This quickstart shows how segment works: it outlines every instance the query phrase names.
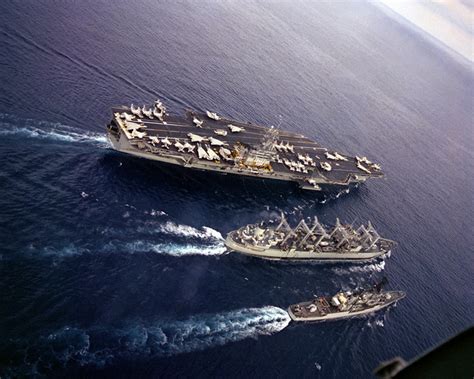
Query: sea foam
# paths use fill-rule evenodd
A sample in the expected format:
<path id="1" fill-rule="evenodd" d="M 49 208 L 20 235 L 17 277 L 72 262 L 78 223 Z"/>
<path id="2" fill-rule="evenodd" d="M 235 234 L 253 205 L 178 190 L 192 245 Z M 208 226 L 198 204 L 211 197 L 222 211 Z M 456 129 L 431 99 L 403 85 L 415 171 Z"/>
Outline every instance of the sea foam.
<path id="1" fill-rule="evenodd" d="M 273 305 L 259 308 L 247 308 L 214 314 L 207 314 L 192 316 L 185 320 L 148 322 L 136 321 L 117 328 L 99 325 L 88 328 L 66 326 L 40 337 L 35 341 L 26 341 L 28 354 L 22 358 L 22 367 L 36 367 L 46 365 L 42 370 L 74 364 L 101 367 L 112 363 L 117 359 L 143 359 L 168 356 L 202 350 L 264 335 L 271 335 L 284 329 L 290 323 L 290 318 L 286 311 Z"/>
<path id="2" fill-rule="evenodd" d="M 74 128 L 60 123 L 56 123 L 45 121 L 38 121 L 30 119 L 23 119 L 7 114 L 0 114 L 0 135 L 6 136 L 11 135 L 18 135 L 26 138 L 43 139 L 65 142 L 76 143 L 92 143 L 100 147 L 108 147 L 109 145 L 106 135 L 101 133 L 85 132 L 78 128 Z"/>

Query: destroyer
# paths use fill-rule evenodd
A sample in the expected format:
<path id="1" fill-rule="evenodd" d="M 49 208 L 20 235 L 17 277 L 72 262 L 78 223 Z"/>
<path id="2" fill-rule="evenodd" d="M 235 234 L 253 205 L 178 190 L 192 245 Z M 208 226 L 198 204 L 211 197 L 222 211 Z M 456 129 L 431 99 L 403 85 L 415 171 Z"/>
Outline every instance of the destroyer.
<path id="1" fill-rule="evenodd" d="M 315 216 L 314 222 L 309 225 L 302 219 L 294 229 L 290 226 L 282 213 L 280 222 L 275 227 L 275 223 L 266 225 L 264 223 L 248 225 L 228 234 L 225 243 L 228 249 L 249 255 L 270 259 L 307 260 L 336 261 L 367 261 L 388 254 L 395 245 L 394 241 L 382 238 L 369 221 L 367 226 L 361 225 L 358 229 L 354 229 L 351 225 L 341 224 L 338 218 L 335 226 L 330 229 L 326 229 Z"/>
<path id="2" fill-rule="evenodd" d="M 320 191 L 328 188 L 343 189 L 352 184 L 359 184 L 369 178 L 383 176 L 379 166 L 365 157 L 351 157 L 323 147 L 302 135 L 277 129 L 231 120 L 210 111 L 204 113 L 189 111 L 182 117 L 169 115 L 161 101 L 157 100 L 151 107 L 126 106 L 113 108 L 113 118 L 107 127 L 109 139 L 114 149 L 135 156 L 196 169 L 297 183 L 303 189 Z"/>
<path id="3" fill-rule="evenodd" d="M 405 298 L 405 293 L 401 291 L 385 291 L 381 292 L 379 287 L 375 286 L 373 289 L 353 293 L 351 292 L 340 292 L 332 297 L 317 297 L 313 300 L 292 305 L 288 308 L 288 312 L 292 320 L 297 321 L 320 321 L 358 316 L 378 311 L 395 303 L 399 300 Z"/>

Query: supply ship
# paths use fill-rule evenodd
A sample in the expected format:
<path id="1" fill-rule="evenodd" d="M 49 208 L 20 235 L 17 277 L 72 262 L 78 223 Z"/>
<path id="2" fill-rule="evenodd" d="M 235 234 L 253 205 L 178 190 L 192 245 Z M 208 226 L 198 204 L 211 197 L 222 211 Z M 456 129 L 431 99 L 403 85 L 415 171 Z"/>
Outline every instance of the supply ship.
<path id="1" fill-rule="evenodd" d="M 316 218 L 308 224 L 303 218 L 293 229 L 288 223 L 282 213 L 278 225 L 274 222 L 247 225 L 228 234 L 225 243 L 229 250 L 252 256 L 269 259 L 328 261 L 367 261 L 389 254 L 396 243 L 391 240 L 382 238 L 369 221 L 367 225 L 362 225 L 356 229 L 350 224 L 341 224 L 338 218 L 334 227 L 326 228 Z"/>
<path id="2" fill-rule="evenodd" d="M 161 101 L 157 100 L 152 106 L 136 107 L 132 105 L 112 108 L 113 118 L 107 126 L 109 140 L 115 150 L 135 156 L 188 168 L 264 179 L 277 180 L 296 183 L 302 189 L 320 191 L 344 190 L 351 185 L 356 185 L 370 178 L 383 176 L 380 166 L 372 162 L 366 157 L 351 157 L 326 148 L 300 134 L 289 132 L 272 127 L 268 127 L 232 120 L 209 111 L 203 112 L 188 110 L 183 117 L 170 115 Z"/>
<path id="3" fill-rule="evenodd" d="M 375 312 L 387 307 L 406 297 L 403 291 L 381 291 L 379 286 L 375 286 L 374 288 L 353 293 L 349 291 L 345 292 L 340 292 L 331 297 L 320 296 L 312 300 L 292 305 L 288 308 L 288 312 L 292 320 L 305 322 L 331 320 L 359 316 Z"/>

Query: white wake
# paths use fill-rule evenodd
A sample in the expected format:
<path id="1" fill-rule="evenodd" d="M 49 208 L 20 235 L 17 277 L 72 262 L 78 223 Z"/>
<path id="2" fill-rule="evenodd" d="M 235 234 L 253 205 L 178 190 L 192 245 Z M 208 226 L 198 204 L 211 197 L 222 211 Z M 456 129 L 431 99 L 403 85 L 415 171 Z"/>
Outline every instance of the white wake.
<path id="1" fill-rule="evenodd" d="M 215 314 L 193 316 L 185 320 L 149 323 L 135 322 L 121 328 L 112 328 L 105 326 L 98 326 L 86 329 L 71 327 L 65 327 L 39 339 L 29 350 L 37 352 L 38 356 L 29 355 L 23 358 L 26 364 L 34 365 L 43 362 L 65 365 L 74 362 L 84 365 L 102 366 L 112 362 L 118 358 L 135 358 L 139 359 L 168 356 L 202 350 L 264 335 L 271 335 L 284 329 L 290 323 L 290 318 L 286 311 L 280 308 L 272 306 L 266 306 L 261 308 L 249 308 Z"/>
<path id="2" fill-rule="evenodd" d="M 123 252 L 132 254 L 149 252 L 179 257 L 196 255 L 213 256 L 225 254 L 227 250 L 224 244 L 224 239 L 221 233 L 209 227 L 204 226 L 200 229 L 168 221 L 160 225 L 155 223 L 138 226 L 133 229 L 105 227 L 101 232 L 108 240 L 101 245 L 93 246 L 87 241 L 78 240 L 63 246 L 50 246 L 38 247 L 30 246 L 28 249 L 30 253 L 46 256 L 55 256 L 64 258 L 82 254 Z M 127 236 L 126 241 L 122 240 L 123 236 Z M 135 235 L 137 231 L 141 236 Z M 163 241 L 163 234 L 166 239 Z M 83 197 L 88 195 L 83 193 Z"/>
<path id="3" fill-rule="evenodd" d="M 184 243 L 181 244 L 177 243 L 154 243 L 150 241 L 140 241 L 129 242 L 125 244 L 125 250 L 131 253 L 152 252 L 160 254 L 164 254 L 178 257 L 192 255 L 205 255 L 209 256 L 214 255 L 220 255 L 226 252 L 226 248 L 222 242 L 210 245 L 203 245 Z"/>
<path id="4" fill-rule="evenodd" d="M 29 119 L 21 119 L 11 115 L 0 114 L 0 135 L 6 136 L 9 135 L 19 135 L 26 138 L 43 139 L 60 141 L 64 142 L 81 143 L 92 143 L 104 147 L 110 146 L 105 134 L 88 132 L 59 123 L 55 123 L 44 121 L 40 121 Z"/>
<path id="5" fill-rule="evenodd" d="M 346 275 L 350 273 L 354 273 L 375 272 L 382 272 L 385 268 L 385 260 L 380 261 L 380 262 L 363 265 L 364 264 L 350 266 L 348 267 L 338 267 L 333 269 L 333 273 L 334 272 L 339 275 Z"/>
<path id="6" fill-rule="evenodd" d="M 161 233 L 168 234 L 181 237 L 185 237 L 198 238 L 204 240 L 211 240 L 222 241 L 223 238 L 221 233 L 209 227 L 205 226 L 202 227 L 202 230 L 186 225 L 177 224 L 173 222 L 169 221 L 163 225 L 159 226 L 159 230 Z"/>

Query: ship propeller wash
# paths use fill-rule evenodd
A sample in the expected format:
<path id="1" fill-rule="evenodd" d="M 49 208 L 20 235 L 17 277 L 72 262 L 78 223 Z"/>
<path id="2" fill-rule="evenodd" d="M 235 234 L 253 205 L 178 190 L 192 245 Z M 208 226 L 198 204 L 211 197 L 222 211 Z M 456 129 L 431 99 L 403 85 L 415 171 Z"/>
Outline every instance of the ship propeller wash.
<path id="1" fill-rule="evenodd" d="M 158 100 L 151 107 L 134 107 L 133 105 L 113 108 L 113 117 L 107 127 L 109 139 L 114 149 L 135 156 L 189 168 L 257 178 L 277 180 L 295 183 L 304 189 L 318 191 L 339 191 L 351 185 L 356 185 L 370 178 L 383 177 L 380 166 L 364 157 L 350 157 L 328 149 L 302 135 L 286 131 L 228 119 L 213 112 L 201 112 L 189 111 L 183 116 L 176 116 L 168 114 L 162 102 Z"/>
<path id="2" fill-rule="evenodd" d="M 381 291 L 380 286 L 378 285 L 370 289 L 354 292 L 348 291 L 344 292 L 340 292 L 331 297 L 319 296 L 313 300 L 300 303 L 289 306 L 288 313 L 293 321 L 305 322 L 330 320 L 360 316 L 378 311 L 395 303 L 405 297 L 405 293 L 401 291 Z"/>
<path id="3" fill-rule="evenodd" d="M 381 237 L 370 222 L 355 229 L 351 225 L 343 224 L 337 219 L 335 226 L 331 228 L 325 228 L 315 216 L 313 223 L 308 224 L 302 219 L 295 228 L 291 228 L 282 212 L 279 223 L 267 224 L 263 223 L 247 225 L 228 234 L 225 243 L 229 250 L 257 257 L 270 259 L 330 261 L 367 261 L 388 254 L 395 245 L 394 241 Z"/>

